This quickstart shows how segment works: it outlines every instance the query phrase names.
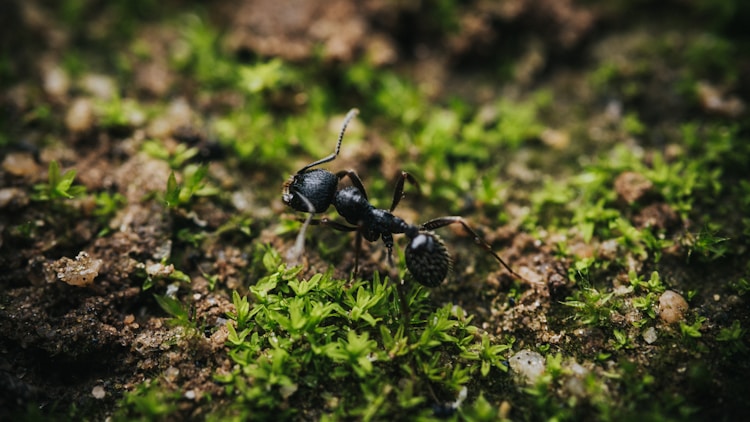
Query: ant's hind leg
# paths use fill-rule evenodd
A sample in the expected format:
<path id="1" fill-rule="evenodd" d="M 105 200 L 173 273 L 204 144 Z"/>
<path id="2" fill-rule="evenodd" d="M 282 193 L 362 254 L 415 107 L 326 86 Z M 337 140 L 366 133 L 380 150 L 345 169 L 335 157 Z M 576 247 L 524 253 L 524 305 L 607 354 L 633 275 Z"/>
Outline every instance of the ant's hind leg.
<path id="1" fill-rule="evenodd" d="M 458 223 L 462 225 L 464 229 L 472 235 L 475 243 L 480 247 L 489 253 L 512 275 L 518 279 L 533 284 L 544 284 L 537 281 L 531 281 L 523 277 L 514 271 L 497 253 L 493 251 L 491 246 L 472 229 L 463 217 L 457 216 L 447 216 L 433 219 L 421 225 L 419 229 L 426 230 L 432 230 L 446 226 L 451 224 Z"/>

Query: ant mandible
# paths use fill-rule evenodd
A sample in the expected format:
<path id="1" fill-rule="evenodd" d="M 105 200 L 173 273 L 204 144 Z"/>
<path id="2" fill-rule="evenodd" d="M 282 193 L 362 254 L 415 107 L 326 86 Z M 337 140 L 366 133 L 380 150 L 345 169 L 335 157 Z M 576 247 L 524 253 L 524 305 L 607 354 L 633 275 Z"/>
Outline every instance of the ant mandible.
<path id="1" fill-rule="evenodd" d="M 295 210 L 309 213 L 294 244 L 287 257 L 295 262 L 303 252 L 305 231 L 310 224 L 327 226 L 339 231 L 356 232 L 354 273 L 357 273 L 362 237 L 371 242 L 382 239 L 387 249 L 387 260 L 392 266 L 393 234 L 403 234 L 410 240 L 405 250 L 406 267 L 415 280 L 426 287 L 436 287 L 445 279 L 452 265 L 452 260 L 443 242 L 432 230 L 457 223 L 473 236 L 475 243 L 490 254 L 511 274 L 521 280 L 526 280 L 512 270 L 499 255 L 494 252 L 489 244 L 478 235 L 461 216 L 447 216 L 435 218 L 420 225 L 410 224 L 392 213 L 404 195 L 404 184 L 407 180 L 418 188 L 418 182 L 408 173 L 402 171 L 396 185 L 390 210 L 379 209 L 370 204 L 362 181 L 354 171 L 346 170 L 335 173 L 313 167 L 333 161 L 338 156 L 345 131 L 349 123 L 358 113 L 358 109 L 351 109 L 345 117 L 335 150 L 331 155 L 306 165 L 290 178 L 283 186 L 282 201 Z M 324 212 L 332 205 L 349 225 L 340 223 L 326 218 L 314 219 L 315 214 Z M 348 176 L 353 185 L 338 189 L 339 181 Z"/>

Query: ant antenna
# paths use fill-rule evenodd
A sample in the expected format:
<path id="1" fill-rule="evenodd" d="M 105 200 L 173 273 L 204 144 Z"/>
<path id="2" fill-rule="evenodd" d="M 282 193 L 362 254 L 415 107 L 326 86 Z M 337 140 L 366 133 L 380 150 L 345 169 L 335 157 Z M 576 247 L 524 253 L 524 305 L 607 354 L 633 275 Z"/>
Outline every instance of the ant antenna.
<path id="1" fill-rule="evenodd" d="M 351 121 L 359 112 L 358 108 L 354 108 L 349 111 L 345 117 L 338 139 L 337 145 L 334 153 L 326 157 L 307 165 L 298 171 L 297 174 L 302 173 L 309 169 L 318 165 L 326 163 L 331 161 L 336 158 L 339 153 L 343 138 L 345 132 L 348 125 Z"/>

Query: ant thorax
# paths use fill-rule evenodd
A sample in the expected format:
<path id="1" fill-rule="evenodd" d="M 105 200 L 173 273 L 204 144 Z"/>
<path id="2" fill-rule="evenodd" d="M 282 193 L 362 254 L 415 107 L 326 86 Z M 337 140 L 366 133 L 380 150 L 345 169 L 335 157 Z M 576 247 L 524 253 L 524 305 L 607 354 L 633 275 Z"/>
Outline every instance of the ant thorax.
<path id="1" fill-rule="evenodd" d="M 333 204 L 340 215 L 345 218 L 349 224 L 360 225 L 365 219 L 369 220 L 370 214 L 373 207 L 367 200 L 367 199 L 359 189 L 353 186 L 349 186 L 343 188 L 337 192 L 334 197 Z"/>

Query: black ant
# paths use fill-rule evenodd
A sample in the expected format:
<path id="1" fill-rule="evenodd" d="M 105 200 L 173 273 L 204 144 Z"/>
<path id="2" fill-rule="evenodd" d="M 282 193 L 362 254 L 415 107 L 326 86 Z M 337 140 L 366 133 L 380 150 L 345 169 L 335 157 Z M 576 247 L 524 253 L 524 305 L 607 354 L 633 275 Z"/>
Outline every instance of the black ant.
<path id="1" fill-rule="evenodd" d="M 303 251 L 305 231 L 310 224 L 328 226 L 339 231 L 356 232 L 354 273 L 357 273 L 362 237 L 371 242 L 382 239 L 387 249 L 388 262 L 392 266 L 393 234 L 405 234 L 409 241 L 405 251 L 406 267 L 415 280 L 426 287 L 436 287 L 444 280 L 451 268 L 452 262 L 443 241 L 431 231 L 455 223 L 461 224 L 473 237 L 476 244 L 489 253 L 514 276 L 522 280 L 526 280 L 513 271 L 500 256 L 493 251 L 490 245 L 477 234 L 461 216 L 448 216 L 436 218 L 417 226 L 406 222 L 392 213 L 404 195 L 404 184 L 406 180 L 419 188 L 418 183 L 409 173 L 402 172 L 396 184 L 392 204 L 389 210 L 375 208 L 369 203 L 366 192 L 361 180 L 353 170 L 340 171 L 334 174 L 326 170 L 312 168 L 334 160 L 339 153 L 344 134 L 348 124 L 358 113 L 358 109 L 351 109 L 345 117 L 334 153 L 324 158 L 304 166 L 285 183 L 283 188 L 282 201 L 295 210 L 309 213 L 293 247 L 288 256 L 292 260 L 297 260 Z M 349 225 L 323 218 L 318 220 L 313 219 L 314 214 L 325 212 L 332 204 Z M 353 184 L 339 189 L 339 181 L 348 176 Z"/>

